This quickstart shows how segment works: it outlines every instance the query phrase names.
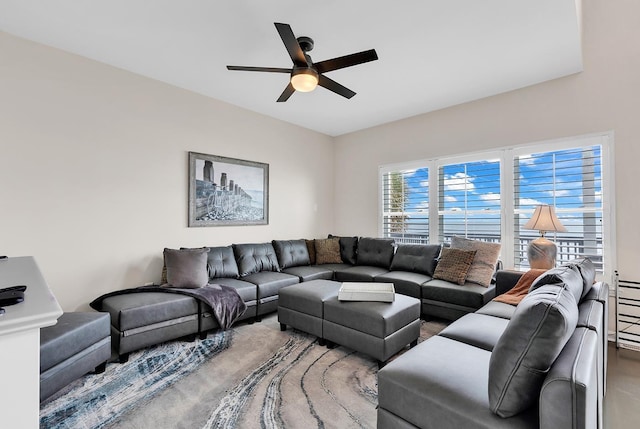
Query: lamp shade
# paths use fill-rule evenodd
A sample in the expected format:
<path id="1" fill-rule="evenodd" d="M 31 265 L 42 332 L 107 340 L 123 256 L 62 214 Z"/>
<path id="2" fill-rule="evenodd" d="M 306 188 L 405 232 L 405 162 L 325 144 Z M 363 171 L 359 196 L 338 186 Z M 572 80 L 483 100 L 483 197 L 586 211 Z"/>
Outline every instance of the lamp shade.
<path id="1" fill-rule="evenodd" d="M 566 229 L 557 217 L 553 206 L 547 205 L 538 205 L 536 208 L 531 218 L 523 227 L 524 229 L 537 230 L 543 233 L 549 231 L 566 232 Z"/>

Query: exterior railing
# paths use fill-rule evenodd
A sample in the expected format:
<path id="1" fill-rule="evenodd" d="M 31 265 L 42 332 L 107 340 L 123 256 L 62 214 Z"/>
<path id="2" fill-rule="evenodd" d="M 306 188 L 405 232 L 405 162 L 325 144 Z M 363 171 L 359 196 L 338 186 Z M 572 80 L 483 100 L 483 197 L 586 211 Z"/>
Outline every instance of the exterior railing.
<path id="1" fill-rule="evenodd" d="M 602 247 L 602 238 L 600 237 L 595 240 L 588 240 L 577 238 L 566 238 L 558 237 L 553 240 L 557 247 L 557 262 L 561 264 L 580 257 L 588 257 L 594 264 L 599 272 L 602 272 L 603 266 L 602 255 L 597 253 Z M 514 247 L 515 265 L 525 268 L 529 266 L 526 254 L 530 242 L 538 238 L 536 235 L 529 237 L 520 237 Z M 425 244 L 429 243 L 429 239 L 428 235 L 421 234 L 391 233 L 388 236 L 395 239 L 396 243 L 417 244 Z M 497 243 L 501 242 L 501 236 L 493 234 L 480 234 L 468 233 L 466 237 L 470 239 Z M 449 242 L 451 236 L 456 234 L 445 234 L 445 242 Z"/>

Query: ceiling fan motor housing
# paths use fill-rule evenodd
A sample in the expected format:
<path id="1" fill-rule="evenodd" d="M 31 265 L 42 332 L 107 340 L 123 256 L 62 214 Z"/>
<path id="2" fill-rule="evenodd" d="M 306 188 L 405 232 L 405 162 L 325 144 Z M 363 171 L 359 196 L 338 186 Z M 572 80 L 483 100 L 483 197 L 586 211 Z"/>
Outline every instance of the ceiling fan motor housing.
<path id="1" fill-rule="evenodd" d="M 304 52 L 308 52 L 312 50 L 314 46 L 314 41 L 310 37 L 304 36 L 302 36 L 297 38 L 298 43 Z"/>

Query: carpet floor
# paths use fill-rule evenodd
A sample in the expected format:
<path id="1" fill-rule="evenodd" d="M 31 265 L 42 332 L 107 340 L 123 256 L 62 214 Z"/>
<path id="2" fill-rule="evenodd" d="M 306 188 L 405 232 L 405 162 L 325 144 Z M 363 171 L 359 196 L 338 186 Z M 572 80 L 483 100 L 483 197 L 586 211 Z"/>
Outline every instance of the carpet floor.
<path id="1" fill-rule="evenodd" d="M 209 334 L 208 338 L 190 343 L 173 341 L 133 353 L 126 364 L 110 363 L 103 374 L 84 376 L 41 404 L 40 428 L 129 428 L 133 429 L 160 428 L 265 428 L 375 428 L 377 397 L 377 361 L 344 347 L 329 349 L 318 345 L 316 338 L 296 330 L 280 331 L 277 316 L 273 314 L 254 324 L 241 324 L 228 331 Z M 420 342 L 437 333 L 447 325 L 439 321 L 422 321 Z"/>

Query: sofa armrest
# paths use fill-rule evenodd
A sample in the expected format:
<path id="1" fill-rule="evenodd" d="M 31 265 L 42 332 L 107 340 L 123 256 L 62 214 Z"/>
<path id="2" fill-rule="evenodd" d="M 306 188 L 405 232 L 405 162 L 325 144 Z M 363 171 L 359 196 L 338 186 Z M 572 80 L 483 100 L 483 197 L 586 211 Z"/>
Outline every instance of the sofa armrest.
<path id="1" fill-rule="evenodd" d="M 520 271 L 510 270 L 499 270 L 496 274 L 496 296 L 500 295 L 507 292 L 514 287 L 520 278 L 524 273 Z"/>

